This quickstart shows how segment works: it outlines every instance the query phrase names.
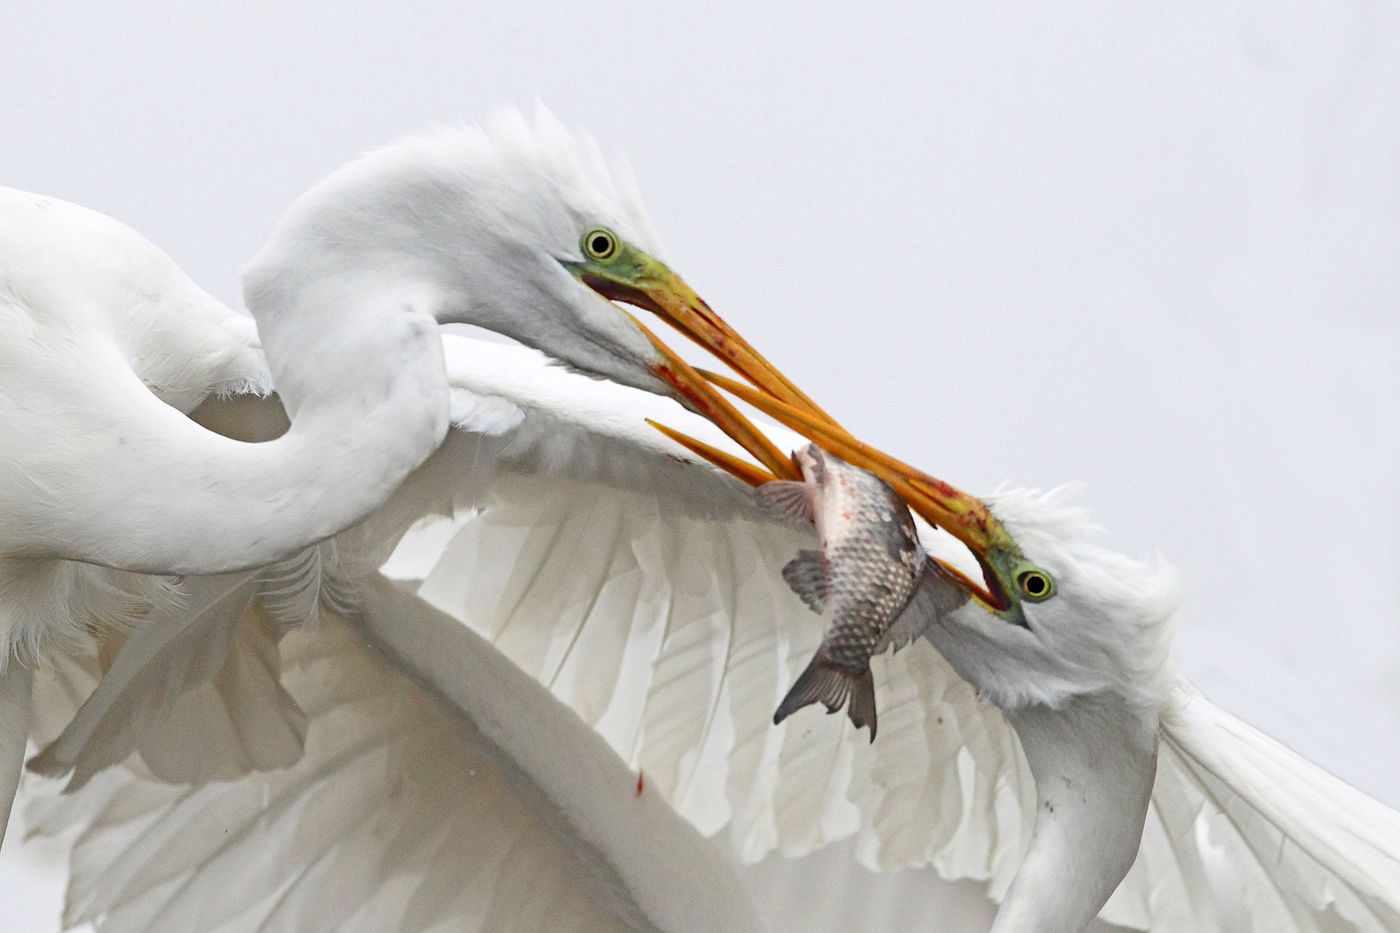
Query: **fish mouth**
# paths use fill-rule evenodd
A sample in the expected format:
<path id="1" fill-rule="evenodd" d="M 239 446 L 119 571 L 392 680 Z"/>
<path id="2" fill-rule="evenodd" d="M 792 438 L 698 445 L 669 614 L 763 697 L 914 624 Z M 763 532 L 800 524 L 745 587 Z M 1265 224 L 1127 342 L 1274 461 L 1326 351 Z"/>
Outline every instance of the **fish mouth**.
<path id="1" fill-rule="evenodd" d="M 699 456 L 754 487 L 775 479 L 801 479 L 801 472 L 792 457 L 782 454 L 717 388 L 750 405 L 844 461 L 873 473 L 889 484 L 917 515 L 954 536 L 967 548 L 981 569 L 980 581 L 933 557 L 950 580 L 991 611 L 1006 614 L 1016 605 L 1004 574 L 1022 559 L 1019 547 L 983 502 L 953 486 L 856 439 L 744 340 L 668 268 L 669 279 L 647 288 L 584 276 L 582 281 L 603 296 L 649 310 L 723 362 L 743 381 L 691 367 L 638 320 L 638 325 L 658 350 L 654 373 L 678 392 L 695 410 L 713 422 L 758 462 L 758 466 L 653 421 L 655 427 Z"/>

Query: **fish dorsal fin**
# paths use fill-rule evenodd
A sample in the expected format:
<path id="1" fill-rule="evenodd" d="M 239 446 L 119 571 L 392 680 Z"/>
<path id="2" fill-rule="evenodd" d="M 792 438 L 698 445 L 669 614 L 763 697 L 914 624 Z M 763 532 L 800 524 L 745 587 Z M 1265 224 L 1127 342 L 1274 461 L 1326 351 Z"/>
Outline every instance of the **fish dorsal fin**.
<path id="1" fill-rule="evenodd" d="M 967 594 L 950 584 L 931 559 L 924 557 L 908 601 L 876 645 L 873 653 L 878 654 L 890 647 L 896 652 L 925 633 L 938 618 L 960 607 L 968 598 Z"/>
<path id="2" fill-rule="evenodd" d="M 808 484 L 800 481 L 776 480 L 764 484 L 755 490 L 755 495 L 760 508 L 774 517 L 802 519 L 809 521 L 815 521 L 815 509 Z"/>
<path id="3" fill-rule="evenodd" d="M 821 614 L 824 609 L 828 595 L 830 573 L 828 559 L 822 551 L 812 550 L 800 550 L 795 558 L 785 565 L 782 572 L 784 579 L 792 589 L 812 611 Z"/>

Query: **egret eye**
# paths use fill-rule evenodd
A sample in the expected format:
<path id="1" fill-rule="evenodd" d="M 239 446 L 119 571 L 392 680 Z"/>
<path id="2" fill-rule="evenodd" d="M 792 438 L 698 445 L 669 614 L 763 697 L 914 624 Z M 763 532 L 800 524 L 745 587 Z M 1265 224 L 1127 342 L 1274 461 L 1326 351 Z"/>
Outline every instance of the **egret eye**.
<path id="1" fill-rule="evenodd" d="M 617 255 L 619 248 L 618 238 L 609 230 L 599 227 L 593 227 L 584 232 L 582 239 L 582 247 L 585 254 L 594 261 L 607 262 Z"/>
<path id="2" fill-rule="evenodd" d="M 1054 584 L 1050 576 L 1041 570 L 1032 568 L 1021 571 L 1016 577 L 1017 584 L 1023 597 L 1034 602 L 1041 602 L 1053 596 L 1055 591 Z"/>

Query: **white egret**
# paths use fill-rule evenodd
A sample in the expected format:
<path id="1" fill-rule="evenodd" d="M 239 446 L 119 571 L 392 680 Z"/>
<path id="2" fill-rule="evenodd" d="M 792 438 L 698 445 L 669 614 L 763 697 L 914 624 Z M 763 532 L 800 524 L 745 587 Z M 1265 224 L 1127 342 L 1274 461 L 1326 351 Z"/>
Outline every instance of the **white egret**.
<path id="1" fill-rule="evenodd" d="M 509 114 L 483 130 L 442 131 L 372 154 L 332 176 L 300 200 L 247 271 L 248 298 L 259 330 L 196 288 L 164 254 L 122 224 L 72 205 L 16 191 L 0 191 L 0 372 L 0 450 L 0 674 L 4 675 L 2 816 L 8 817 L 30 713 L 29 661 L 93 628 L 139 624 L 79 717 L 35 765 L 42 770 L 76 772 L 76 783 L 137 747 L 152 717 L 164 721 L 169 703 L 229 663 L 261 665 L 267 697 L 222 697 L 230 706 L 232 760 L 210 755 L 200 780 L 241 769 L 284 765 L 301 755 L 301 714 L 273 709 L 271 727 L 236 706 L 285 699 L 263 656 L 239 653 L 231 634 L 249 613 L 267 612 L 275 624 L 312 617 L 335 572 L 350 576 L 356 559 L 393 543 L 355 539 L 364 549 L 354 557 L 318 543 L 378 510 L 377 521 L 402 525 L 439 499 L 406 479 L 444 440 L 456 403 L 437 323 L 472 322 L 542 348 L 568 366 L 653 392 L 677 393 L 671 364 L 613 299 L 638 303 L 698 335 L 720 326 L 694 292 L 649 253 L 655 234 L 629 181 L 611 174 L 593 143 L 541 112 L 533 124 Z M 269 432 L 282 410 L 255 402 L 274 382 L 291 423 Z M 603 848 L 594 814 L 576 835 Z M 174 755 L 168 772 L 188 775 L 191 757 Z M 714 889 L 719 904 L 731 893 L 720 869 Z M 762 363 L 736 347 L 738 367 Z M 540 779 L 517 755 L 509 766 Z"/>
<path id="2" fill-rule="evenodd" d="M 210 574 L 267 566 L 366 517 L 444 440 L 451 398 L 436 324 L 468 321 L 517 338 L 580 370 L 655 392 L 673 393 L 669 363 L 611 298 L 632 301 L 670 318 L 693 335 L 720 334 L 707 307 L 678 277 L 648 253 L 656 238 L 632 185 L 611 175 L 595 145 L 541 112 L 532 126 L 518 116 L 502 117 L 487 131 L 444 131 L 377 152 L 337 172 L 301 199 L 247 270 L 248 302 L 258 325 L 229 311 L 189 281 L 170 259 L 123 225 L 74 205 L 13 191 L 0 192 L 0 451 L 0 666 L 16 653 L 31 658 L 43 640 L 73 634 L 92 622 L 127 623 L 180 596 L 154 574 Z M 292 423 L 282 436 L 254 445 L 222 436 L 185 416 L 207 399 L 267 391 L 274 382 Z M 21 724 L 26 713 L 26 669 L 9 665 L 4 720 Z M 6 731 L 2 758 L 11 793 L 22 748 L 22 728 Z M 762 363 L 734 349 L 740 369 Z"/>
<path id="3" fill-rule="evenodd" d="M 473 628 L 592 724 L 638 773 L 647 793 L 661 793 L 705 833 L 726 830 L 741 857 L 801 853 L 852 834 L 871 867 L 934 865 L 946 875 L 984 878 L 1006 902 L 1000 929 L 1075 929 L 1091 916 L 1142 839 L 1136 862 L 1102 915 L 1123 925 L 1156 930 L 1383 930 L 1396 915 L 1400 818 L 1218 710 L 1171 676 L 1164 665 L 1172 579 L 1162 567 L 1135 564 L 1093 546 L 1083 516 L 1039 497 L 1011 493 L 987 499 L 989 513 L 1054 582 L 1061 615 L 1022 600 L 1025 629 L 969 601 L 932 635 L 1008 714 L 987 702 L 926 642 L 916 643 L 878 666 L 882 734 L 872 747 L 838 718 L 803 711 L 774 729 L 771 711 L 821 635 L 816 620 L 782 582 L 781 566 L 811 535 L 751 514 L 705 469 L 671 461 L 640 419 L 663 419 L 697 435 L 710 426 L 652 397 L 550 368 L 530 351 L 448 340 L 449 371 L 461 369 L 460 408 L 494 429 L 461 436 L 424 467 L 440 495 L 474 500 L 484 507 L 410 534 L 384 569 L 416 584 L 418 597 Z M 395 897 L 387 867 L 343 888 L 327 880 L 325 863 L 379 866 L 398 856 L 431 887 L 450 885 L 463 869 L 454 859 L 434 859 L 358 828 L 391 813 L 408 827 L 460 805 L 454 789 L 431 801 L 378 800 L 384 775 L 319 749 L 285 773 L 190 789 L 154 779 L 151 766 L 214 744 L 188 724 L 213 722 L 192 693 L 170 718 L 184 726 L 151 728 L 143 739 L 145 762 L 100 773 L 75 797 L 46 802 L 39 821 L 45 830 L 81 825 L 72 883 L 72 920 L 118 914 L 110 929 L 137 929 L 172 900 L 165 885 L 178 872 L 182 911 L 219 892 L 217 918 L 247 929 L 267 915 L 267 891 L 228 892 L 229 867 L 276 856 L 307 869 L 276 889 L 290 916 L 373 914 Z M 366 802 L 318 816 L 316 840 L 297 839 L 257 806 L 271 785 Z M 287 685 L 316 723 L 346 716 L 358 691 L 319 690 L 308 675 Z M 423 625 L 399 631 L 392 624 L 373 632 L 395 652 L 436 650 Z M 162 858 L 185 833 L 206 841 L 199 858 L 170 863 Z M 303 640 L 326 637 L 313 628 L 283 642 L 285 664 L 300 670 Z M 449 631 L 447 617 L 421 609 L 403 614 Z M 822 881 L 860 899 L 859 876 Z M 112 852 L 133 869 L 110 879 Z M 791 927 L 822 929 L 822 918 L 802 916 Z M 1153 771 L 1144 771 L 1158 734 L 1163 741 Z M 929 537 L 932 553 L 949 554 L 946 538 Z M 1113 628 L 1130 618 L 1140 623 L 1125 635 Z M 450 924 L 452 904 L 431 916 Z M 1081 729 L 1096 716 L 1105 728 Z"/>
<path id="4" fill-rule="evenodd" d="M 639 774 L 637 791 L 659 791 L 705 832 L 728 827 L 743 856 L 802 851 L 855 833 L 870 864 L 933 864 L 948 874 L 987 878 L 1007 902 L 997 929 L 1080 929 L 1138 858 L 1104 916 L 1152 929 L 1218 930 L 1223 922 L 1207 880 L 1222 862 L 1233 871 L 1252 929 L 1383 929 L 1396 918 L 1398 818 L 1206 704 L 1170 675 L 1166 655 L 1170 578 L 1087 545 L 1082 518 L 1035 497 L 1009 495 L 980 502 L 854 444 L 753 356 L 731 354 L 756 383 L 786 404 L 753 400 L 893 482 L 920 512 L 961 537 L 979 561 L 983 582 L 957 581 L 970 600 L 929 632 L 952 664 L 918 643 L 883 666 L 881 741 L 866 750 L 835 719 L 798 715 L 774 730 L 771 710 L 818 637 L 814 619 L 784 585 L 778 570 L 807 536 L 754 518 L 732 486 L 648 432 L 642 414 L 700 435 L 706 425 L 652 397 L 548 368 L 526 350 L 472 350 L 449 339 L 443 374 L 458 431 L 371 519 L 320 548 L 210 586 L 198 608 L 137 629 L 105 659 L 110 666 L 92 697 L 40 760 L 90 781 L 78 797 L 47 805 L 43 826 L 78 825 L 70 918 L 105 918 L 111 929 L 298 927 L 317 916 L 370 928 L 458 923 L 472 896 L 455 899 L 468 859 L 437 855 L 442 836 L 414 831 L 471 804 L 469 788 L 454 784 L 439 795 L 401 794 L 361 752 L 375 746 L 374 714 L 354 707 L 366 695 L 316 662 L 343 656 L 346 669 L 380 671 L 390 693 L 425 689 L 444 695 L 510 758 L 529 757 L 528 717 L 508 715 L 519 684 L 497 697 L 455 693 L 451 666 L 486 649 L 451 649 L 452 615 L 476 629 L 592 724 Z M 372 570 L 411 517 L 455 504 L 483 507 L 409 537 L 388 570 L 422 582 L 414 599 L 389 588 Z M 566 816 L 622 876 L 598 825 L 611 818 L 585 799 Z M 219 785 L 207 780 L 285 762 L 306 720 L 307 752 L 290 770 Z M 331 604 L 329 621 L 276 642 L 276 620 L 314 614 L 317 594 Z M 325 793 L 308 838 L 285 828 L 297 803 Z M 353 209 L 305 229 L 332 244 L 360 220 Z M 570 783 L 539 762 L 522 766 L 553 801 Z M 366 273 L 334 284 L 341 297 L 372 288 L 373 254 L 357 255 Z M 304 373 L 290 392 L 294 424 L 316 392 Z M 40 716 L 64 712 L 52 679 L 43 677 Z M 240 866 L 271 865 L 257 884 L 231 885 Z M 341 627 L 356 625 L 388 651 L 371 655 Z M 352 621 L 357 600 L 336 595 L 344 582 L 358 586 L 364 621 Z M 422 754 L 403 757 L 405 775 L 432 773 Z M 604 295 L 623 297 L 617 286 L 584 273 L 579 277 Z M 624 881 L 635 896 L 664 898 L 654 885 Z M 143 761 L 97 773 L 136 749 Z M 281 302 L 276 281 L 262 294 L 273 309 Z M 1007 712 L 979 703 L 969 680 Z M 459 734 L 450 728 L 431 732 L 439 745 Z M 286 693 L 272 688 L 280 656 Z M 692 385 L 691 404 L 715 411 Z M 314 273 L 325 257 L 302 249 Z M 317 744 L 317 730 L 349 745 Z M 616 379 L 657 389 L 647 377 Z"/>

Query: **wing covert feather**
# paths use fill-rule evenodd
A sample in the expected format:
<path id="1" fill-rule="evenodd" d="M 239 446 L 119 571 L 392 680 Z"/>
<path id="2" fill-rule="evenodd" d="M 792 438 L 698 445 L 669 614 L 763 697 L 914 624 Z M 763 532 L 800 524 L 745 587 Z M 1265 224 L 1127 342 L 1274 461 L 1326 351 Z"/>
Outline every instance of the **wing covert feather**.
<path id="1" fill-rule="evenodd" d="M 174 590 L 178 597 L 153 608 L 147 620 L 132 630 L 102 633 L 102 680 L 65 729 L 30 762 L 31 770 L 54 777 L 72 772 L 72 787 L 79 787 L 101 769 L 125 760 L 132 751 L 140 751 L 149 767 L 165 781 L 191 783 L 231 778 L 247 772 L 288 766 L 300 757 L 306 717 L 280 685 L 276 642 L 281 626 L 314 620 L 320 600 L 328 596 L 344 601 L 343 588 L 333 585 L 323 554 L 331 545 L 314 546 L 264 570 L 186 579 Z"/>

